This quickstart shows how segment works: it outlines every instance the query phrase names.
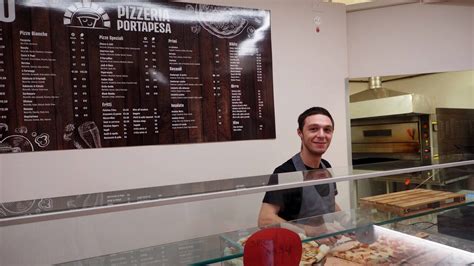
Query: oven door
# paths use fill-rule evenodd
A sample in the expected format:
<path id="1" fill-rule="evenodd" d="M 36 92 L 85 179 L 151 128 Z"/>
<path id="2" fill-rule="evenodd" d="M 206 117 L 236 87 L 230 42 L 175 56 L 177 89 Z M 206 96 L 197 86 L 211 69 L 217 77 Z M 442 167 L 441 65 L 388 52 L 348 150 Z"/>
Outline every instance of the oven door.
<path id="1" fill-rule="evenodd" d="M 352 126 L 351 132 L 352 142 L 353 165 L 381 162 L 395 160 L 421 160 L 420 147 L 420 142 L 419 125 L 415 122 L 404 122 L 406 123 L 386 124 L 368 125 Z"/>

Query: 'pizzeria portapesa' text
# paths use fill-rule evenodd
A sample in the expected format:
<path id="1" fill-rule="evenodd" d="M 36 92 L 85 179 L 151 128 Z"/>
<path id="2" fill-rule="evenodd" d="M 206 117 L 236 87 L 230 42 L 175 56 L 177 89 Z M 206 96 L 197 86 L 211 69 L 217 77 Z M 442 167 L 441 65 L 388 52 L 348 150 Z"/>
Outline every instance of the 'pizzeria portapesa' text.
<path id="1" fill-rule="evenodd" d="M 144 32 L 167 33 L 171 33 L 170 17 L 168 9 L 164 8 L 147 7 L 139 6 L 130 6 L 126 5 L 124 6 L 117 6 L 117 30 L 132 31 Z"/>

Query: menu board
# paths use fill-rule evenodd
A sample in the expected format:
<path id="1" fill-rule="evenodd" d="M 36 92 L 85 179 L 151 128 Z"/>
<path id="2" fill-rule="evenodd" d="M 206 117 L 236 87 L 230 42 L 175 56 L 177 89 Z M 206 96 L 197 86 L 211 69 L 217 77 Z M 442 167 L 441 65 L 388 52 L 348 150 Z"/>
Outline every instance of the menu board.
<path id="1" fill-rule="evenodd" d="M 185 3 L 118 1 L 76 1 L 36 0 L 30 1 L 8 0 L 0 8 L 0 152 L 17 152 L 165 144 L 209 142 L 275 138 L 275 128 L 271 56 L 270 12 L 265 10 Z"/>

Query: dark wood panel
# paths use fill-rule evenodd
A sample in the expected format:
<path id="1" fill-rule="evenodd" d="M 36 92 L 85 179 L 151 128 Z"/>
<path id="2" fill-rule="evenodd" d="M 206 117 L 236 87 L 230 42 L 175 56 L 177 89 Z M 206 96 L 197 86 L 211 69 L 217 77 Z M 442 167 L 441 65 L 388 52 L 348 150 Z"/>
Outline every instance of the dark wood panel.
<path id="1" fill-rule="evenodd" d="M 56 144 L 58 149 L 70 149 L 74 148 L 73 142 L 69 138 L 66 128 L 67 125 L 72 125 L 74 122 L 74 118 L 72 106 L 73 98 L 71 80 L 71 62 L 69 52 L 70 50 L 69 33 L 66 27 L 56 27 L 55 25 L 62 22 L 63 18 L 63 14 L 58 12 L 50 12 L 50 26 L 52 50 L 56 53 L 56 58 L 60 59 L 53 62 L 53 71 L 56 75 L 54 78 L 54 94 L 58 96 L 58 98 L 55 102 L 56 126 Z"/>
<path id="2" fill-rule="evenodd" d="M 158 61 L 158 68 L 161 74 L 160 75 L 163 80 L 160 84 L 159 89 L 159 98 L 158 110 L 160 115 L 159 130 L 159 144 L 166 144 L 175 143 L 174 135 L 171 126 L 171 98 L 169 76 L 169 60 L 168 37 L 165 35 L 158 35 L 158 51 L 161 51 L 159 55 Z"/>
<path id="3" fill-rule="evenodd" d="M 200 65 L 191 65 L 186 68 L 187 77 L 190 78 L 187 83 L 193 84 L 190 90 L 189 97 L 187 101 L 188 112 L 194 114 L 191 119 L 195 121 L 188 130 L 189 136 L 189 142 L 194 143 L 203 141 L 203 118 L 204 120 L 202 107 L 203 103 L 202 99 L 203 91 L 203 85 L 202 76 L 208 75 L 212 76 L 212 73 L 203 72 L 203 66 L 209 62 L 202 62 L 203 57 L 200 52 L 201 51 L 200 47 L 199 36 L 191 31 L 191 24 L 185 24 L 183 31 L 184 46 L 186 50 L 193 51 L 190 59 L 186 60 L 191 63 L 197 63 Z"/>
<path id="4" fill-rule="evenodd" d="M 270 27 L 263 35 L 265 39 L 261 42 L 262 58 L 262 90 L 264 106 L 263 107 L 263 115 L 261 119 L 263 126 L 263 135 L 258 136 L 261 139 L 272 138 L 276 138 L 275 118 L 274 111 L 274 97 L 273 90 L 267 88 L 273 88 L 273 80 L 272 61 L 272 57 L 271 36 Z"/>

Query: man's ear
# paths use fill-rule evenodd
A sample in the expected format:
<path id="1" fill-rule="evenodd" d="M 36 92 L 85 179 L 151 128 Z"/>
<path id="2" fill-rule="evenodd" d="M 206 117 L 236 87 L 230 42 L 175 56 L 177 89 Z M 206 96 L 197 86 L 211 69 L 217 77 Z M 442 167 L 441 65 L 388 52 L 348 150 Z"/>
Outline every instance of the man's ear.
<path id="1" fill-rule="evenodd" d="M 301 130 L 298 128 L 297 131 L 297 133 L 301 139 L 303 138 L 303 134 Z"/>

